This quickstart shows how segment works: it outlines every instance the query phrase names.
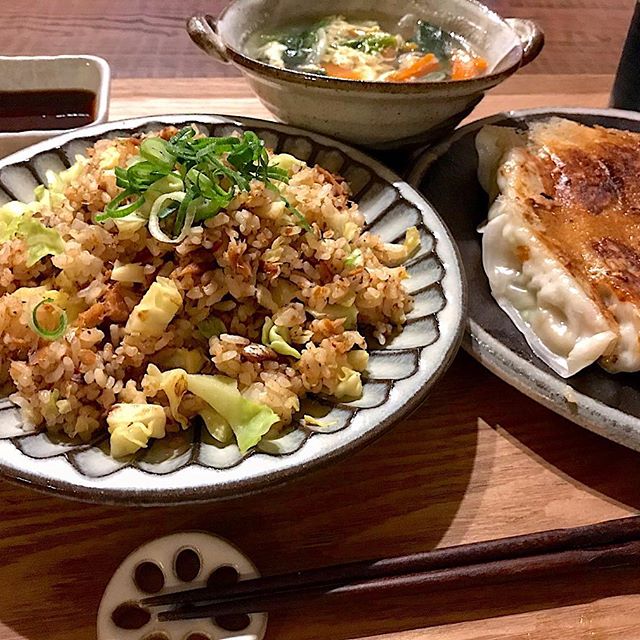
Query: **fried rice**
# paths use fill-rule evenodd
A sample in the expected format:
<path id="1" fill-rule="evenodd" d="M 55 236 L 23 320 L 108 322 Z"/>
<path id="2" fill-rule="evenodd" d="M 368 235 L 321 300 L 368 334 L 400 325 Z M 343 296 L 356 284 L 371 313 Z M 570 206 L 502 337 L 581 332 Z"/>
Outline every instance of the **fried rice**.
<path id="1" fill-rule="evenodd" d="M 33 262 L 27 237 L 5 232 L 0 251 L 0 383 L 23 414 L 24 424 L 85 441 L 110 430 L 113 456 L 129 455 L 168 433 L 184 429 L 200 419 L 226 445 L 231 434 L 244 451 L 264 436 L 291 427 L 301 420 L 301 399 L 314 394 L 348 401 L 360 395 L 368 357 L 366 336 L 383 343 L 404 324 L 413 302 L 402 283 L 409 276 L 401 263 L 416 249 L 415 229 L 405 245 L 392 245 L 363 230 L 364 219 L 343 178 L 289 157 L 289 179 L 275 189 L 256 179 L 217 214 L 190 229 L 179 245 L 162 242 L 151 234 L 144 218 L 134 215 L 96 222 L 96 218 L 119 193 L 114 167 L 127 167 L 140 151 L 142 136 L 99 140 L 72 168 L 50 179 L 26 214 L 61 236 L 62 246 Z M 257 438 L 241 441 L 237 416 L 229 416 L 197 390 L 206 377 L 221 382 L 248 402 L 240 407 L 252 420 L 259 408 L 267 408 L 272 418 L 265 421 Z M 46 312 L 65 315 L 64 333 L 53 340 L 34 329 L 34 309 L 44 301 L 42 324 L 52 323 Z M 142 312 L 154 312 L 151 291 L 164 306 L 175 303 L 164 322 L 157 323 Z M 288 204 L 304 216 L 308 229 L 287 211 Z M 177 130 L 169 128 L 153 134 L 167 140 Z M 127 407 L 138 407 L 137 414 L 117 420 Z M 4 220 L 0 206 L 0 236 Z M 269 151 L 270 163 L 279 159 Z M 116 430 L 122 437 L 114 444 Z"/>

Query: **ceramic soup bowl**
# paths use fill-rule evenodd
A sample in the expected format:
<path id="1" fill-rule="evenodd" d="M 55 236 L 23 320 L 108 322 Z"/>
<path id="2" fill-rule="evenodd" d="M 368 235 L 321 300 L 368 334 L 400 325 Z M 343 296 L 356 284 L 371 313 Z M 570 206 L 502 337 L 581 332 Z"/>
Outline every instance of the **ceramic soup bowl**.
<path id="1" fill-rule="evenodd" d="M 216 19 L 209 16 L 192 16 L 187 23 L 188 34 L 202 50 L 218 60 L 238 66 L 262 102 L 281 121 L 316 131 L 374 149 L 390 149 L 429 141 L 451 130 L 477 105 L 487 90 L 497 85 L 537 57 L 543 46 L 544 36 L 540 27 L 530 20 L 511 18 L 504 19 L 485 6 L 473 0 L 387 0 L 377 6 L 369 0 L 327 0 L 320 5 L 294 0 L 235 0 Z M 279 68 L 256 60 L 247 53 L 247 41 L 257 31 L 278 30 L 285 26 L 307 22 L 332 14 L 378 19 L 383 27 L 392 30 L 401 18 L 409 14 L 461 35 L 489 62 L 487 74 L 472 79 L 434 82 L 389 83 L 341 79 Z"/>

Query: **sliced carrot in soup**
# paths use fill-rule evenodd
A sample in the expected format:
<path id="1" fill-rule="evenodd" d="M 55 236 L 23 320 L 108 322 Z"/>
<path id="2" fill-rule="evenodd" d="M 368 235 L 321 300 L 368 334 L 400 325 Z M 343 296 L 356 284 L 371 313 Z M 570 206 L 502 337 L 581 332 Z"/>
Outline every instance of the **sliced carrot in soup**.
<path id="1" fill-rule="evenodd" d="M 438 58 L 432 53 L 428 53 L 420 58 L 410 65 L 408 67 L 400 69 L 387 77 L 387 80 L 391 82 L 404 82 L 426 75 L 426 74 L 436 70 L 440 65 Z"/>
<path id="2" fill-rule="evenodd" d="M 325 71 L 328 76 L 345 79 L 354 80 L 360 80 L 361 78 L 360 74 L 354 70 L 331 63 L 324 64 Z"/>
<path id="3" fill-rule="evenodd" d="M 480 75 L 485 72 L 488 66 L 487 62 L 484 58 L 468 56 L 463 57 L 457 56 L 452 61 L 451 79 L 456 80 L 460 80 L 472 78 Z"/>

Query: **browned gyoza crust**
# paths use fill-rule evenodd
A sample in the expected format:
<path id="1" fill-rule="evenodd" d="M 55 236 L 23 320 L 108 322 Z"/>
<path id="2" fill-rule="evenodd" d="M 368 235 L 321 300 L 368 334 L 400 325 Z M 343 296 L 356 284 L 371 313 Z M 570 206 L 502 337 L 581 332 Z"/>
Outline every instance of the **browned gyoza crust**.
<path id="1" fill-rule="evenodd" d="M 531 126 L 528 146 L 521 150 L 517 188 L 530 205 L 524 211 L 525 218 L 538 238 L 548 247 L 606 314 L 610 316 L 607 300 L 615 299 L 640 305 L 640 134 L 599 127 L 589 127 L 565 120 L 554 119 Z M 531 184 L 540 185 L 540 193 L 532 193 Z"/>

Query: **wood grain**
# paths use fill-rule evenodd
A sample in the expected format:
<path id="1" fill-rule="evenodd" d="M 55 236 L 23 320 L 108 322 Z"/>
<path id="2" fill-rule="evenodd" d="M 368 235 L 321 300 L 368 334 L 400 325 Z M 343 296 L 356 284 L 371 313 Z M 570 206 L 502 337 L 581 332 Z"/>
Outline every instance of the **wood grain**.
<path id="1" fill-rule="evenodd" d="M 208 59 L 191 43 L 184 29 L 185 18 L 197 12 L 216 14 L 227 4 L 227 0 L 75 0 L 3 0 L 0 22 L 3 28 L 0 52 L 5 55 L 80 53 L 91 53 L 105 57 L 112 66 L 115 77 L 184 77 L 236 75 L 234 68 Z M 504 16 L 531 18 L 539 21 L 547 35 L 546 48 L 538 60 L 522 71 L 527 74 L 570 73 L 611 74 L 615 72 L 633 8 L 633 0 L 488 0 L 487 4 Z"/>
<path id="2" fill-rule="evenodd" d="M 173 113 L 200 113 L 237 115 L 273 119 L 267 109 L 252 95 L 247 82 L 242 78 L 201 78 L 196 80 L 176 78 L 163 81 L 148 79 L 116 79 L 112 85 L 112 101 L 109 114 L 111 120 L 137 116 Z M 607 106 L 612 80 L 610 75 L 558 75 L 514 76 L 488 94 L 468 119 L 477 119 L 504 109 L 518 109 L 549 106 L 569 106 L 602 107 Z"/>
<path id="3" fill-rule="evenodd" d="M 102 592 L 117 565 L 134 547 L 160 535 L 186 529 L 202 529 L 220 534 L 237 543 L 265 573 L 393 554 L 410 553 L 442 546 L 594 522 L 640 512 L 640 456 L 590 433 L 539 406 L 493 376 L 462 353 L 422 407 L 367 448 L 340 463 L 265 493 L 208 505 L 142 509 L 88 505 L 66 501 L 0 481 L 0 640 L 85 640 L 95 637 L 95 616 Z M 579 582 L 561 577 L 514 586 L 450 590 L 436 595 L 419 593 L 366 603 L 288 610 L 270 616 L 268 640 L 345 640 L 354 638 L 385 640 L 566 640 L 634 639 L 640 622 L 640 571 L 601 571 Z M 112 116 L 123 117 L 170 111 L 266 114 L 241 79 L 155 81 L 131 79 L 114 81 Z M 610 76 L 517 76 L 489 96 L 479 107 L 476 115 L 506 108 L 554 104 L 605 106 L 611 80 Z"/>

